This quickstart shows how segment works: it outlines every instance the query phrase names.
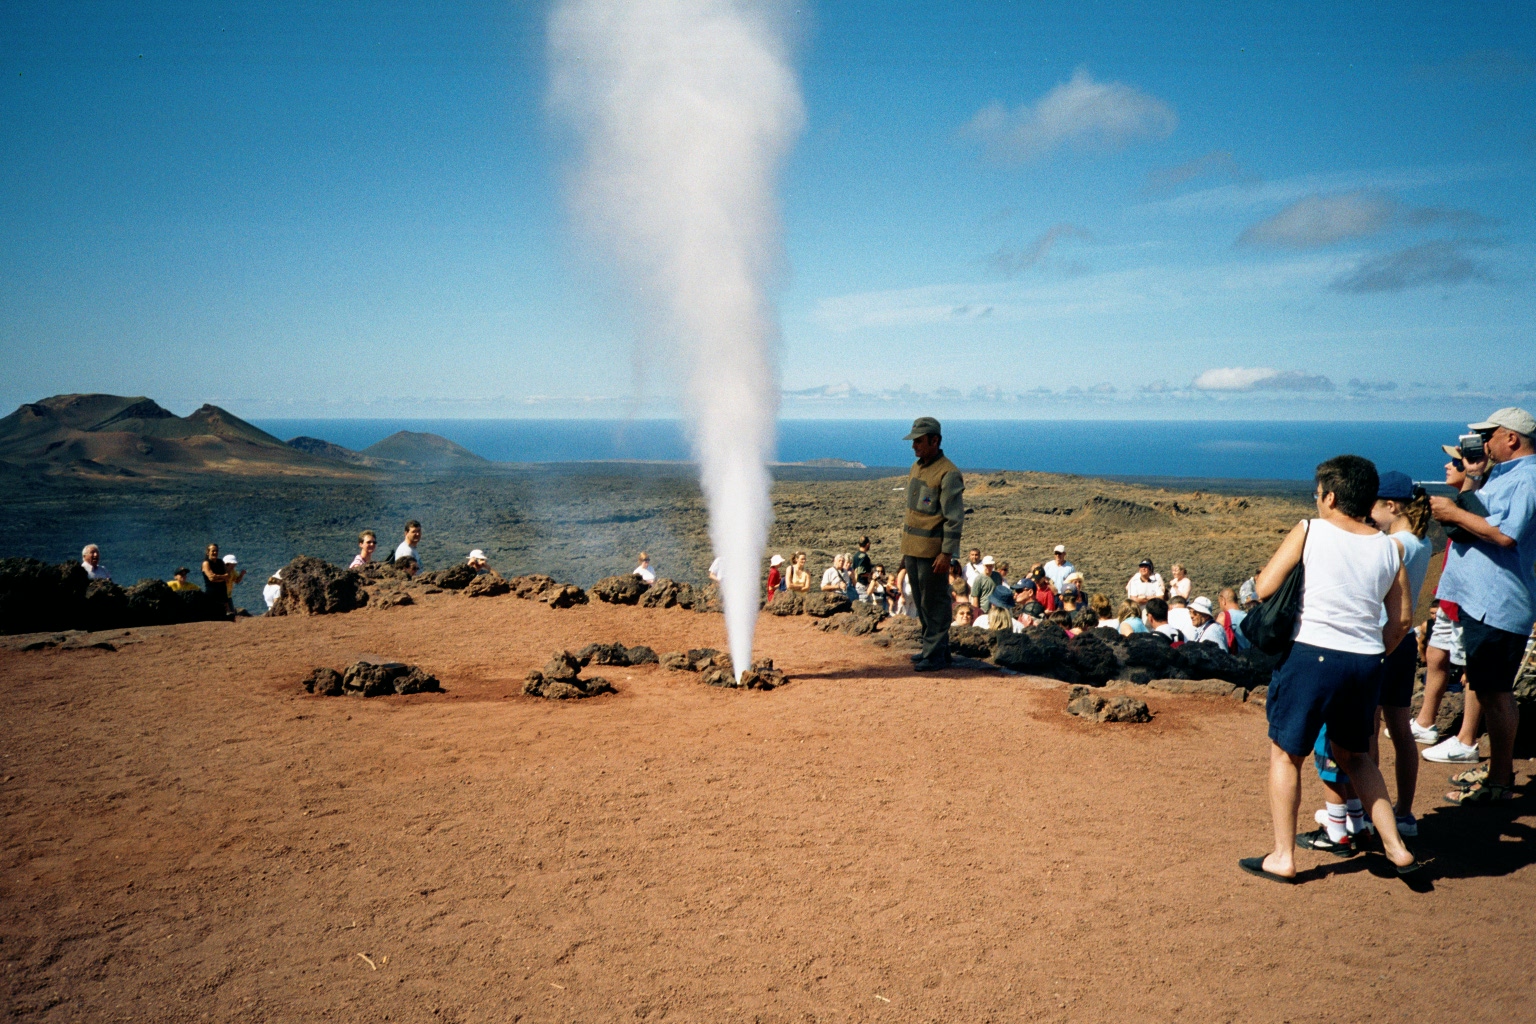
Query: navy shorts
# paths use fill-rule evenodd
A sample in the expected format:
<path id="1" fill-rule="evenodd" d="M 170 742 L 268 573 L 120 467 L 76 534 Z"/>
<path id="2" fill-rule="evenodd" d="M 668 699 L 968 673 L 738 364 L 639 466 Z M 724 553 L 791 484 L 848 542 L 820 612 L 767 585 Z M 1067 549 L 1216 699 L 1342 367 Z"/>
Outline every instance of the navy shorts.
<path id="1" fill-rule="evenodd" d="M 1528 638 L 1519 634 L 1503 630 L 1462 613 L 1461 620 L 1466 661 L 1465 682 L 1477 695 L 1511 692 L 1523 660 Z"/>
<path id="2" fill-rule="evenodd" d="M 1358 754 L 1369 751 L 1385 656 L 1343 652 L 1296 642 L 1284 664 L 1274 672 L 1265 702 L 1271 740 L 1290 755 L 1303 756 L 1312 751 L 1322 727 L 1326 724 L 1331 742 L 1338 747 Z"/>
<path id="3" fill-rule="evenodd" d="M 1384 707 L 1399 708 L 1409 708 L 1411 705 L 1418 665 L 1416 631 L 1410 631 L 1387 658 L 1384 665 L 1379 704 Z"/>

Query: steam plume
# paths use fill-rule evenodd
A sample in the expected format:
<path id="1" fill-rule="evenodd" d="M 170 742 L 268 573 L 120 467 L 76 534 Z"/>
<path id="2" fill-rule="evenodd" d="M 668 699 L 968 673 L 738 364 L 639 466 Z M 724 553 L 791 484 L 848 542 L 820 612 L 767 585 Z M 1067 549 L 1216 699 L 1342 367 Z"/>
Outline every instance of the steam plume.
<path id="1" fill-rule="evenodd" d="M 577 214 L 614 259 L 636 298 L 647 342 L 674 355 L 710 518 L 710 538 L 721 564 L 722 594 L 731 655 L 738 674 L 750 664 L 761 559 L 771 515 L 767 461 L 773 454 L 778 397 L 776 317 L 764 289 L 778 264 L 778 220 L 773 188 L 781 162 L 802 126 L 802 107 L 776 6 L 746 0 L 561 0 L 549 19 L 553 103 L 577 127 L 585 149 L 573 196 Z"/>

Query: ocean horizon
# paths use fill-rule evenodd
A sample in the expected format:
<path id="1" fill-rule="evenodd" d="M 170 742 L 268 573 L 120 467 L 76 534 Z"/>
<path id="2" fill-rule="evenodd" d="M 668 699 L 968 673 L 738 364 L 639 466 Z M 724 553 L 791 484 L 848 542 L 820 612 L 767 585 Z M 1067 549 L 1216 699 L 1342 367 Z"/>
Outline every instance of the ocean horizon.
<path id="1" fill-rule="evenodd" d="M 1348 452 L 1370 458 L 1381 470 L 1398 469 L 1420 480 L 1440 481 L 1446 459 L 1439 445 L 1454 442 L 1466 424 L 1436 421 L 1164 421 L 956 420 L 945 423 L 945 452 L 961 466 L 973 469 L 1031 471 L 1113 477 L 1309 481 L 1318 462 Z M 400 430 L 439 434 L 492 461 L 524 463 L 619 461 L 677 462 L 691 459 L 685 426 L 679 420 L 503 419 L 251 419 L 251 423 L 284 440 L 299 436 L 316 437 L 359 451 Z M 833 459 L 870 466 L 906 467 L 911 459 L 906 420 L 785 420 L 779 421 L 777 462 L 794 463 Z"/>

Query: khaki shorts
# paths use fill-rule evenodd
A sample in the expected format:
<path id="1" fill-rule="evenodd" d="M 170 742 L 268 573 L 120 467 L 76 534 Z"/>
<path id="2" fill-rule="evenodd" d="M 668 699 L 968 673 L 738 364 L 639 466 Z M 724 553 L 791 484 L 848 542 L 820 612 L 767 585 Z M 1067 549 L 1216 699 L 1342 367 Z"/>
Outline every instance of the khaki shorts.
<path id="1" fill-rule="evenodd" d="M 1448 652 L 1450 664 L 1465 668 L 1466 662 L 1461 625 L 1449 619 L 1443 609 L 1437 609 L 1435 618 L 1427 645 Z"/>

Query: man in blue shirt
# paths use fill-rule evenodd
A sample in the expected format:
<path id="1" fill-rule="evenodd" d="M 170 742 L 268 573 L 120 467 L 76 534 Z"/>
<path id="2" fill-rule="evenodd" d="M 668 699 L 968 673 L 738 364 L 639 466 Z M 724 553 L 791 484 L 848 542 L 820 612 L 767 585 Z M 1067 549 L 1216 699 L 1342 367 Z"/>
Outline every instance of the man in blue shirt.
<path id="1" fill-rule="evenodd" d="M 1052 561 L 1045 563 L 1043 567 L 1045 574 L 1051 581 L 1058 595 L 1062 592 L 1067 577 L 1076 572 L 1075 566 L 1066 559 L 1066 549 L 1064 545 L 1058 544 L 1054 548 Z"/>
<path id="2" fill-rule="evenodd" d="M 1512 757 L 1519 713 L 1512 691 L 1536 614 L 1536 468 L 1536 420 L 1525 410 L 1512 407 L 1498 410 L 1486 421 L 1468 426 L 1483 437 L 1488 460 L 1466 463 L 1468 475 L 1488 477 L 1477 495 L 1488 512 L 1486 518 L 1460 508 L 1452 499 L 1431 498 L 1432 515 L 1446 527 L 1459 527 L 1471 540 L 1453 542 L 1439 586 L 1438 599 L 1459 604 L 1466 658 L 1466 682 L 1479 698 L 1489 734 L 1491 755 L 1487 775 L 1453 792 L 1445 798 L 1453 804 L 1491 802 L 1510 798 L 1514 779 Z"/>

